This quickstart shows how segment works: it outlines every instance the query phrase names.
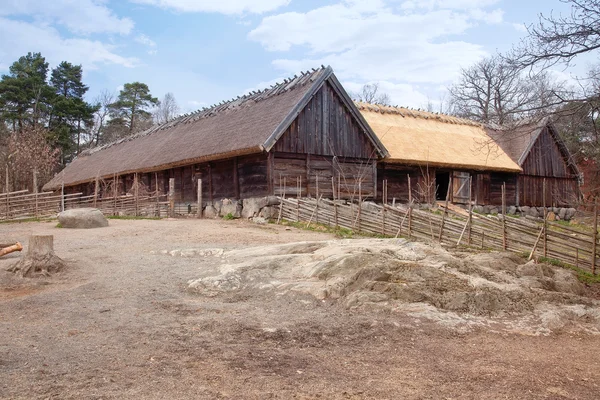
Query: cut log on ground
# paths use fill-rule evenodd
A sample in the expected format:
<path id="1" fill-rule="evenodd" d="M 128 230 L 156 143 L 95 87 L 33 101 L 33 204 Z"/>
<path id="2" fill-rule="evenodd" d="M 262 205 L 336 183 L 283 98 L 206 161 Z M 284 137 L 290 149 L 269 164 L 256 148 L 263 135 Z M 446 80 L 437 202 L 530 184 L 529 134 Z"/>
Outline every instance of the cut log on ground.
<path id="1" fill-rule="evenodd" d="M 21 251 L 23 250 L 23 245 L 22 247 L 21 243 L 18 242 L 12 245 L 8 245 L 0 244 L 0 257 L 12 253 L 12 252 Z"/>
<path id="2" fill-rule="evenodd" d="M 18 274 L 22 277 L 31 277 L 40 275 L 47 276 L 53 273 L 59 272 L 63 268 L 65 264 L 62 259 L 55 255 L 53 247 L 53 235 L 32 235 L 29 239 L 28 249 L 26 254 L 21 260 L 10 267 L 7 270 Z"/>

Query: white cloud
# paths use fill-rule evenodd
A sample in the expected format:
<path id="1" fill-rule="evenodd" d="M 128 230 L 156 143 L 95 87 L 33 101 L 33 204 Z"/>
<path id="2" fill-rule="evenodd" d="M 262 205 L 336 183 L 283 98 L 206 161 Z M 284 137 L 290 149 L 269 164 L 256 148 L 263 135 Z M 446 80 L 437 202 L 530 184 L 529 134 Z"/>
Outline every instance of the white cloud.
<path id="1" fill-rule="evenodd" d="M 136 42 L 141 44 L 150 48 L 155 48 L 156 46 L 156 42 L 155 42 L 146 35 L 144 34 L 140 34 L 134 39 Z"/>
<path id="2" fill-rule="evenodd" d="M 488 7 L 499 2 L 499 0 L 410 0 L 402 3 L 401 8 L 408 10 L 413 10 L 419 8 L 430 10 L 436 8 L 450 9 L 469 10 L 471 9 Z"/>
<path id="3" fill-rule="evenodd" d="M 115 64 L 133 68 L 138 61 L 134 58 L 121 56 L 115 52 L 115 46 L 93 40 L 78 38 L 62 38 L 57 30 L 48 26 L 40 26 L 30 23 L 0 18 L 0 55 L 1 59 L 15 60 L 28 52 L 41 52 L 51 64 L 55 65 L 64 60 L 77 64 L 83 65 L 85 69 L 96 69 L 102 64 Z"/>
<path id="4" fill-rule="evenodd" d="M 523 33 L 527 32 L 527 28 L 525 24 L 521 23 L 512 23 L 512 27 L 516 30 Z"/>
<path id="5" fill-rule="evenodd" d="M 0 16 L 23 16 L 32 17 L 37 21 L 36 25 L 60 24 L 66 27 L 72 32 L 81 34 L 100 33 L 108 33 L 129 34 L 133 28 L 134 24 L 130 18 L 120 18 L 98 0 L 48 0 L 44 1 L 34 0 L 5 0 L 0 7 Z"/>
<path id="6" fill-rule="evenodd" d="M 218 1 L 212 0 L 129 0 L 136 3 L 152 5 L 181 12 L 210 12 L 226 14 L 230 15 L 235 14 L 249 13 L 260 14 L 288 5 L 291 0 L 222 0 Z"/>
<path id="7" fill-rule="evenodd" d="M 380 93 L 388 94 L 393 105 L 408 107 L 418 107 L 428 102 L 428 96 L 422 92 L 415 86 L 408 84 L 400 84 L 387 81 L 370 81 L 362 83 L 351 81 L 344 81 L 343 84 L 344 88 L 352 94 L 360 92 L 364 84 L 378 84 Z"/>
<path id="8" fill-rule="evenodd" d="M 487 52 L 482 45 L 464 40 L 469 29 L 479 24 L 500 24 L 504 18 L 502 9 L 488 10 L 498 0 L 438 0 L 398 3 L 393 0 L 370 2 L 367 8 L 364 1 L 354 0 L 342 0 L 338 3 L 303 12 L 288 12 L 263 18 L 259 26 L 248 34 L 249 39 L 258 42 L 267 50 L 273 52 L 286 52 L 292 50 L 301 56 L 281 55 L 273 61 L 273 65 L 288 74 L 320 65 L 331 65 L 340 79 L 353 90 L 365 83 L 379 82 L 382 89 L 390 94 L 394 103 L 418 106 L 428 102 L 426 93 L 440 95 L 439 87 L 447 85 L 459 75 L 461 67 L 467 66 L 486 56 Z"/>

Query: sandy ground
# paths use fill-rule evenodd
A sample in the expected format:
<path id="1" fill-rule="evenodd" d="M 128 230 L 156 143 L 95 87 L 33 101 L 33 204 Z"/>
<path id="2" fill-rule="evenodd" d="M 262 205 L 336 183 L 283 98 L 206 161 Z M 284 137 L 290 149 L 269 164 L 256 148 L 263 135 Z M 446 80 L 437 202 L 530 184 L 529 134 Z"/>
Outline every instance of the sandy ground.
<path id="1" fill-rule="evenodd" d="M 273 225 L 259 226 L 239 221 L 111 221 L 109 228 L 81 231 L 54 228 L 55 223 L 0 224 L 0 243 L 6 239 L 26 240 L 29 234 L 54 234 L 56 253 L 68 262 L 69 268 L 55 277 L 22 280 L 0 270 L 0 398 L 120 399 L 125 398 L 150 399 L 266 399 L 270 398 L 325 399 L 597 399 L 600 395 L 600 336 L 583 329 L 560 329 L 536 335 L 529 330 L 513 331 L 474 324 L 460 329 L 416 314 L 388 307 L 350 307 L 336 299 L 316 297 L 304 291 L 281 292 L 256 288 L 211 293 L 188 289 L 189 282 L 222 273 L 223 261 L 220 257 L 185 257 L 160 254 L 163 249 L 210 249 L 239 250 L 248 247 L 333 239 L 330 235 L 296 230 Z M 13 255 L 0 259 L 2 270 L 21 256 Z"/>

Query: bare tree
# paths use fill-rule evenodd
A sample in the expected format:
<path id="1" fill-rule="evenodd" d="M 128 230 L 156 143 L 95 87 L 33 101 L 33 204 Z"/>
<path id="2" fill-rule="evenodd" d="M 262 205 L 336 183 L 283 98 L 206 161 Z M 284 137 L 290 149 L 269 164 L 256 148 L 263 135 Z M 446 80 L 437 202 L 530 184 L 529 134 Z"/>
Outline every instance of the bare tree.
<path id="1" fill-rule="evenodd" d="M 559 63 L 569 64 L 580 54 L 600 49 L 600 0 L 561 0 L 561 2 L 571 5 L 571 12 L 568 16 L 550 14 L 549 16 L 540 15 L 539 22 L 527 27 L 528 35 L 509 55 L 508 59 L 521 68 L 534 66 L 546 68 Z"/>
<path id="2" fill-rule="evenodd" d="M 379 83 L 375 83 L 371 84 L 365 84 L 360 91 L 361 92 L 351 93 L 351 96 L 356 100 L 362 102 L 373 104 L 390 105 L 391 101 L 389 95 L 386 93 L 381 93 L 379 90 Z"/>
<path id="3" fill-rule="evenodd" d="M 454 111 L 457 115 L 484 123 L 495 123 L 499 125 L 505 125 L 521 117 L 536 114 L 556 104 L 556 98 L 560 85 L 551 80 L 549 75 L 545 72 L 525 77 L 521 70 L 506 62 L 500 56 L 495 56 L 484 59 L 472 66 L 462 70 L 460 80 L 449 88 L 450 98 Z"/>
<path id="4" fill-rule="evenodd" d="M 168 122 L 174 119 L 179 114 L 180 110 L 175 98 L 173 94 L 169 92 L 165 94 L 162 100 L 160 100 L 156 108 L 153 113 L 154 122 L 157 124 L 160 124 Z"/>
<path id="5" fill-rule="evenodd" d="M 91 141 L 91 145 L 96 146 L 101 142 L 101 137 L 108 122 L 110 113 L 110 106 L 115 100 L 115 95 L 107 90 L 103 90 L 98 96 L 95 100 L 94 103 L 98 105 L 99 107 L 94 116 L 93 136 Z"/>

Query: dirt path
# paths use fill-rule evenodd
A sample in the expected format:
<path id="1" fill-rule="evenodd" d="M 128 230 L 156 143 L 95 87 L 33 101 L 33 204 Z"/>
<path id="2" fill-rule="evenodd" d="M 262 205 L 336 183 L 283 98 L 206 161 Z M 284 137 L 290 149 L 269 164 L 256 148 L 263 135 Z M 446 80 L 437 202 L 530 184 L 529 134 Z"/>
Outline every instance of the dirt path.
<path id="1" fill-rule="evenodd" d="M 501 333 L 475 328 L 465 333 L 400 313 L 372 310 L 344 310 L 338 303 L 318 300 L 306 294 L 275 296 L 263 291 L 224 294 L 210 298 L 186 291 L 188 281 L 217 270 L 217 264 L 211 259 L 160 256 L 151 252 L 180 248 L 231 248 L 332 238 L 331 236 L 270 225 L 258 226 L 237 221 L 112 221 L 109 228 L 85 231 L 54 229 L 54 223 L 0 224 L 0 237 L 25 241 L 29 233 L 54 234 L 56 253 L 70 263 L 70 270 L 50 280 L 21 281 L 0 271 L 0 398 L 120 399 L 237 398 L 396 399 L 400 398 L 495 399 L 596 399 L 600 390 L 600 358 L 597 353 L 600 337 L 579 333 L 532 336 Z M 16 255 L 0 260 L 0 270 L 17 259 Z"/>

